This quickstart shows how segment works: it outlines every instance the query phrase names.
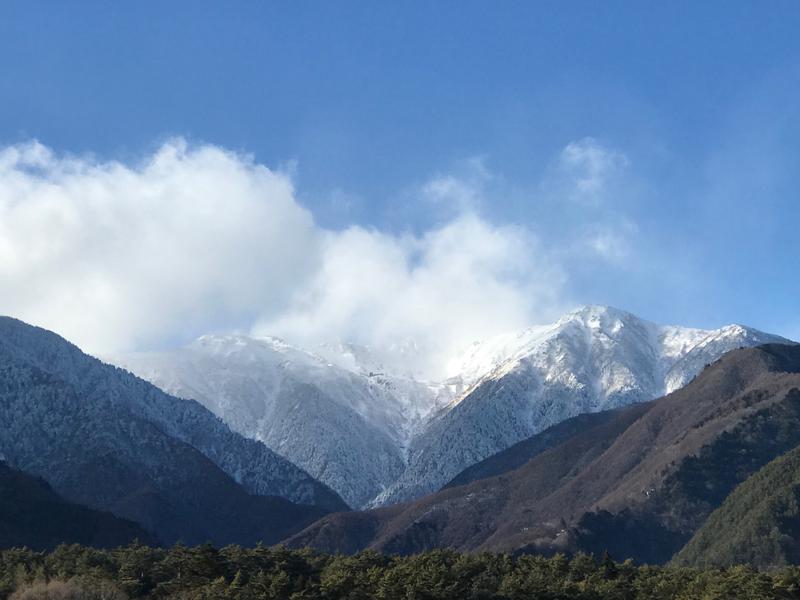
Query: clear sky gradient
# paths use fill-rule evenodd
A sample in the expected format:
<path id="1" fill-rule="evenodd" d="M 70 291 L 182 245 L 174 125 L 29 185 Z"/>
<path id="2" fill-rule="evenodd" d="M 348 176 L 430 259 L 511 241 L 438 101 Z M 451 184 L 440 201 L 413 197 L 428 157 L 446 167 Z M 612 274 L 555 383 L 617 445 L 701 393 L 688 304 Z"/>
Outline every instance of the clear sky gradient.
<path id="1" fill-rule="evenodd" d="M 298 201 L 327 232 L 358 225 L 393 235 L 423 234 L 447 222 L 466 205 L 488 223 L 529 229 L 563 272 L 563 302 L 612 304 L 656 321 L 709 327 L 735 321 L 800 338 L 800 5 L 796 1 L 750 2 L 192 2 L 2 2 L 0 10 L 0 145 L 9 146 L 35 139 L 57 152 L 133 164 L 174 136 L 251 155 L 256 163 L 291 173 Z M 579 252 L 581 237 L 591 239 L 593 251 Z M 463 186 L 441 193 L 443 182 Z"/>

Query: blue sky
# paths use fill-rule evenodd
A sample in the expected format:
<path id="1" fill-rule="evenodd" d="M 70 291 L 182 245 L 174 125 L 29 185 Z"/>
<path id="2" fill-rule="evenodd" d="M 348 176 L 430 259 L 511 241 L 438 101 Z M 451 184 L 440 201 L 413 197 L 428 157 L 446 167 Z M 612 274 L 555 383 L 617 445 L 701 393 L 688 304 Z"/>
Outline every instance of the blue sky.
<path id="1" fill-rule="evenodd" d="M 559 306 L 580 303 L 613 304 L 653 320 L 709 327 L 736 321 L 800 338 L 798 243 L 800 213 L 800 6 L 795 2 L 284 2 L 79 2 L 10 2 L 0 5 L 0 144 L 10 148 L 37 140 L 58 155 L 134 165 L 175 137 L 251 156 L 252 162 L 290 175 L 296 200 L 326 233 L 357 227 L 391 236 L 424 236 L 469 213 L 493 227 L 523 227 L 548 254 L 526 269 L 561 273 L 539 284 L 558 286 Z M 234 317 L 204 313 L 210 329 L 257 319 L 251 306 Z M 196 333 L 196 324 L 173 332 L 178 337 Z M 266 322 L 286 322 L 285 315 L 272 315 Z"/>

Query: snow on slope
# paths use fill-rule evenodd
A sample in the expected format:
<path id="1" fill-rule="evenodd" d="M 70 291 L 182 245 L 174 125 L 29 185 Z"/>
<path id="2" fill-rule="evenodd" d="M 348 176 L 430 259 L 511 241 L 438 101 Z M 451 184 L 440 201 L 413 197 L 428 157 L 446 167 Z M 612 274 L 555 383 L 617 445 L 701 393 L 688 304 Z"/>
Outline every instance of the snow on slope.
<path id="1" fill-rule="evenodd" d="M 134 456 L 165 481 L 176 464 L 164 449 L 179 442 L 192 447 L 252 494 L 281 496 L 298 503 L 318 505 L 333 510 L 340 510 L 344 504 L 336 494 L 293 464 L 265 446 L 234 432 L 218 418 L 198 403 L 170 397 L 149 383 L 83 353 L 75 346 L 53 333 L 7 317 L 0 317 L 0 453 L 14 466 L 57 482 L 61 476 L 76 475 L 76 465 L 97 460 L 103 463 L 116 478 L 134 477 L 135 469 L 130 465 L 114 468 Z M 148 444 L 143 441 L 143 429 L 152 432 Z M 99 446 L 107 449 L 99 455 L 95 454 Z"/>
<path id="2" fill-rule="evenodd" d="M 405 468 L 405 451 L 415 430 L 423 424 L 432 408 L 450 398 L 446 386 L 428 385 L 415 380 L 378 371 L 378 366 L 357 361 L 356 352 L 364 354 L 367 349 L 344 346 L 328 346 L 322 350 L 355 370 L 345 369 L 322 357 L 294 347 L 277 338 L 254 338 L 238 335 L 202 337 L 186 347 L 169 353 L 127 355 L 114 361 L 172 394 L 198 400 L 228 423 L 235 431 L 264 443 L 336 490 L 352 507 L 360 507 L 396 480 Z"/>
<path id="3" fill-rule="evenodd" d="M 115 361 L 173 394 L 199 400 L 241 434 L 258 439 L 337 491 L 351 506 L 378 505 L 410 499 L 437 489 L 466 467 L 571 416 L 656 398 L 683 385 L 727 350 L 784 339 L 735 325 L 712 331 L 652 324 L 622 310 L 588 305 L 565 315 L 555 324 L 533 327 L 476 343 L 451 362 L 441 384 L 420 381 L 392 364 L 394 354 L 413 352 L 413 345 L 381 351 L 350 344 L 328 344 L 313 354 L 291 346 L 278 339 L 237 336 L 205 336 L 177 352 L 120 356 Z"/>
<path id="4" fill-rule="evenodd" d="M 471 387 L 434 418 L 411 444 L 408 467 L 390 488 L 373 501 L 374 506 L 408 500 L 436 490 L 465 468 L 561 421 L 581 413 L 594 412 L 652 399 L 673 391 L 688 382 L 706 365 L 731 349 L 771 342 L 788 342 L 782 338 L 737 325 L 710 331 L 652 324 L 624 311 L 602 306 L 586 306 L 567 314 L 553 325 L 533 328 L 475 345 L 457 363 L 463 378 Z"/>

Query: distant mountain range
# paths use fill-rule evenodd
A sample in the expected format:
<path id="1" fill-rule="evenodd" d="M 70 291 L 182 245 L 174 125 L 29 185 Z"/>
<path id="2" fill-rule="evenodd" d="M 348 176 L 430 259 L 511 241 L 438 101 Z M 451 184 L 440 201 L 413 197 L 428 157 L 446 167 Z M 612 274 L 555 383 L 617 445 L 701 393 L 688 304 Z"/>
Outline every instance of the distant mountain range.
<path id="1" fill-rule="evenodd" d="M 331 514 L 287 541 L 291 547 L 311 546 L 326 551 L 354 552 L 366 548 L 402 553 L 445 547 L 471 551 L 494 550 L 549 553 L 583 551 L 660 564 L 674 558 L 684 564 L 732 564 L 745 561 L 764 567 L 798 560 L 800 473 L 797 450 L 800 445 L 800 345 L 768 345 L 733 351 L 713 363 L 688 385 L 660 399 L 570 419 L 522 442 L 458 475 L 449 487 L 419 500 L 370 511 Z"/>
<path id="2" fill-rule="evenodd" d="M 10 318 L 0 318 L 0 458 L 15 468 L 45 479 L 56 493 L 69 501 L 134 521 L 165 544 L 177 541 L 254 544 L 259 541 L 274 542 L 330 511 L 346 509 L 346 505 L 334 492 L 262 444 L 231 431 L 225 424 L 197 402 L 171 397 L 143 380 L 89 356 L 57 335 Z"/>
<path id="3" fill-rule="evenodd" d="M 20 544 L 47 549 L 61 541 L 111 547 L 137 538 L 150 544 L 201 543 L 253 545 L 262 542 L 348 553 L 369 548 L 401 555 L 436 548 L 524 553 L 587 552 L 654 563 L 728 565 L 743 561 L 768 567 L 800 561 L 800 345 L 738 325 L 710 331 L 653 325 L 620 310 L 591 306 L 569 313 L 553 325 L 529 329 L 474 345 L 456 361 L 460 373 L 436 383 L 422 381 L 378 359 L 368 348 L 338 344 L 312 354 L 275 339 L 209 335 L 178 351 L 124 357 L 116 360 L 182 397 L 171 395 L 127 371 L 105 364 L 54 334 L 10 318 L 0 318 L 0 547 Z M 375 509 L 348 512 L 348 504 Z"/>
<path id="4" fill-rule="evenodd" d="M 439 489 L 464 469 L 570 417 L 654 399 L 686 384 L 706 365 L 732 349 L 788 340 L 735 324 L 715 330 L 660 326 L 611 307 L 586 306 L 569 313 L 552 325 L 534 327 L 474 344 L 452 362 L 456 371 L 436 382 L 422 381 L 387 360 L 384 353 L 352 345 L 328 345 L 310 353 L 278 339 L 241 336 L 205 336 L 184 348 L 169 352 L 137 354 L 108 358 L 174 395 L 197 400 L 246 437 L 259 440 L 338 492 L 351 507 L 375 507 L 418 498 Z"/>
<path id="5" fill-rule="evenodd" d="M 406 448 L 414 431 L 422 425 L 437 406 L 443 406 L 454 396 L 445 385 L 431 385 L 405 376 L 389 374 L 379 365 L 371 363 L 363 348 L 345 346 L 327 347 L 340 363 L 352 362 L 352 369 L 345 368 L 325 357 L 296 348 L 276 338 L 233 336 L 204 336 L 188 346 L 172 352 L 129 355 L 108 358 L 174 395 L 199 401 L 242 435 L 262 442 L 332 487 L 352 506 L 362 506 L 381 492 L 401 475 L 406 466 Z"/>

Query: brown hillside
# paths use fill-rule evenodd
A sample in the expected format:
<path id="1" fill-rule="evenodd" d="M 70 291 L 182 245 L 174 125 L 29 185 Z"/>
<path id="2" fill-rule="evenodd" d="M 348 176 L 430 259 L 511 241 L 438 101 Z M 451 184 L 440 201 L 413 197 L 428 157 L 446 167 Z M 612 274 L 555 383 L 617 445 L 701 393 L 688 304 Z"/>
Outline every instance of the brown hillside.
<path id="1" fill-rule="evenodd" d="M 436 547 L 450 547 L 465 550 L 610 550 L 620 558 L 631 556 L 643 561 L 662 562 L 670 558 L 737 484 L 766 463 L 800 443 L 800 346 L 771 345 L 731 352 L 705 370 L 685 388 L 656 401 L 620 409 L 610 418 L 587 420 L 562 442 L 541 452 L 518 469 L 462 486 L 448 488 L 414 502 L 370 512 L 329 515 L 287 541 L 292 546 L 313 546 L 324 550 L 349 552 L 368 547 L 390 552 L 408 553 Z"/>

